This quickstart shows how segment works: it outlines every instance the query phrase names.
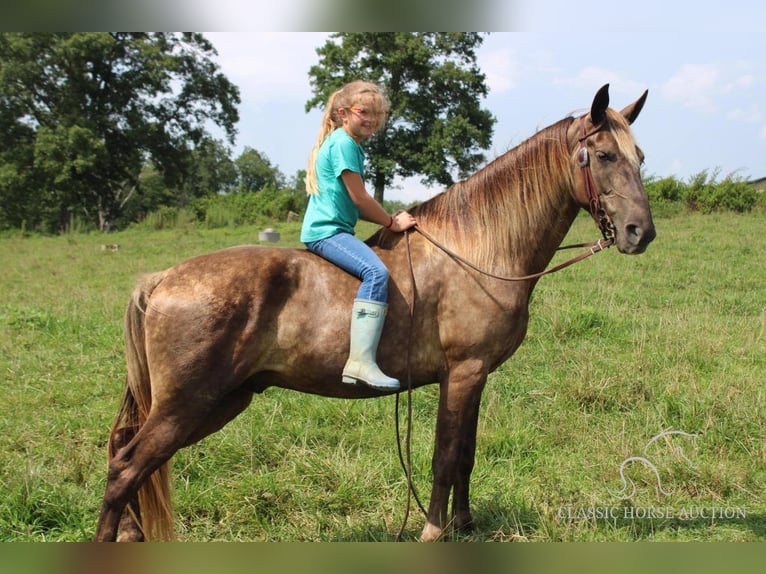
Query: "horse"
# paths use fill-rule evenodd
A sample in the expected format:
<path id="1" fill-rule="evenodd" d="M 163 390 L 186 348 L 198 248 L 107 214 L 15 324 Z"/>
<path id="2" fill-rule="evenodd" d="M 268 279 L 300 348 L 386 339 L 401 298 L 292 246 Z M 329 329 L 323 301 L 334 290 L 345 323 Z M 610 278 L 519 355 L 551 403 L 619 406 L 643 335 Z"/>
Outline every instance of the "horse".
<path id="1" fill-rule="evenodd" d="M 643 155 L 630 128 L 643 107 L 648 91 L 619 112 L 609 107 L 608 83 L 597 91 L 588 112 L 557 121 L 498 157 L 470 176 L 411 209 L 422 232 L 397 234 L 382 228 L 366 240 L 390 269 L 388 314 L 378 352 L 378 362 L 383 371 L 407 382 L 410 389 L 438 383 L 439 394 L 432 464 L 432 486 L 421 541 L 442 539 L 448 528 L 470 531 L 469 483 L 474 463 L 480 399 L 489 374 L 513 355 L 525 337 L 529 314 L 528 305 L 540 271 L 547 267 L 581 209 L 589 210 L 621 254 L 641 254 L 656 235 L 640 172 Z M 174 453 L 221 429 L 247 407 L 255 395 L 272 386 L 330 397 L 354 399 L 379 397 L 391 393 L 341 382 L 341 372 L 349 351 L 348 324 L 358 280 L 305 249 L 273 246 L 239 245 L 188 259 L 168 269 L 144 276 L 133 291 L 125 315 L 126 381 L 123 399 L 109 436 L 107 482 L 95 535 L 97 541 L 173 540 L 174 534 L 168 463 Z"/>

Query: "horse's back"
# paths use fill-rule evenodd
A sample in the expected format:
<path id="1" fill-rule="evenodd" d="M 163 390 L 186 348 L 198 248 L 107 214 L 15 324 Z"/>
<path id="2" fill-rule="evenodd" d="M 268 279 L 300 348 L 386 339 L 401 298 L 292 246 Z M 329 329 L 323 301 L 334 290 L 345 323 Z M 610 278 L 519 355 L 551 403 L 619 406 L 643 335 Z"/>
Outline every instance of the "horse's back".
<path id="1" fill-rule="evenodd" d="M 274 384 L 312 391 L 311 386 L 337 379 L 348 349 L 348 317 L 358 281 L 331 264 L 306 250 L 244 245 L 194 257 L 164 271 L 148 300 L 145 319 L 147 348 L 150 362 L 163 367 L 157 371 L 186 377 L 191 371 L 202 380 L 216 378 L 223 387 L 235 386 L 248 379 L 269 380 L 263 386 Z"/>
<path id="2" fill-rule="evenodd" d="M 339 298 L 339 291 L 354 289 L 349 278 L 344 281 L 343 273 L 332 265 L 306 250 L 248 245 L 243 245 L 192 257 L 165 271 L 162 281 L 154 291 L 153 298 L 166 297 L 179 301 L 203 302 L 214 307 L 223 308 L 245 299 L 253 306 L 282 306 L 288 303 L 328 307 L 331 300 Z"/>

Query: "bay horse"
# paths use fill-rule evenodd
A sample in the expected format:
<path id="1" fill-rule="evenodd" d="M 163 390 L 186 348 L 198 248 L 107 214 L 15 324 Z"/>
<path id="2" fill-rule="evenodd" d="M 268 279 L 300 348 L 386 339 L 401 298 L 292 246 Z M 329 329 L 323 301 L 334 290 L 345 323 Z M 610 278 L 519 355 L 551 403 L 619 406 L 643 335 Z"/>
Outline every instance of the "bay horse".
<path id="1" fill-rule="evenodd" d="M 469 482 L 474 462 L 480 398 L 489 374 L 516 351 L 526 334 L 529 300 L 538 278 L 508 281 L 478 272 L 452 256 L 462 257 L 490 273 L 522 277 L 545 269 L 582 208 L 592 211 L 594 201 L 620 253 L 641 254 L 656 235 L 640 172 L 643 155 L 629 128 L 643 107 L 648 92 L 619 112 L 610 108 L 607 83 L 595 95 L 589 113 L 566 117 L 493 160 L 478 172 L 411 210 L 424 233 L 396 234 L 382 228 L 367 240 L 390 270 L 389 313 L 377 356 L 382 370 L 416 387 L 438 382 L 440 391 L 432 463 L 433 484 L 421 541 L 434 541 L 443 536 L 447 527 L 470 529 Z M 144 277 L 133 292 L 125 316 L 127 376 L 124 397 L 109 437 L 107 482 L 95 538 L 100 541 L 170 539 L 174 536 L 168 462 L 175 452 L 219 430 L 247 407 L 254 395 L 272 386 L 331 397 L 352 398 L 378 397 L 387 393 L 340 382 L 349 347 L 348 322 L 358 280 L 307 250 L 260 246 L 238 246 L 188 259 L 171 268 Z M 425 233 L 449 249 L 450 255 L 428 240 Z M 408 340 L 414 341 L 408 352 L 402 352 Z"/>

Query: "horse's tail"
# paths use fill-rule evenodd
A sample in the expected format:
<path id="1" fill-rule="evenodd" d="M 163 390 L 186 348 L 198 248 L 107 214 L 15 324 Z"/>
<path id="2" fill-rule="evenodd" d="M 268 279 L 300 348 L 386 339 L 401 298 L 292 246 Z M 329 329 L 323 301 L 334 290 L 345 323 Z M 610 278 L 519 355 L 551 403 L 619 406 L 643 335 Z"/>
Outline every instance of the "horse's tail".
<path id="1" fill-rule="evenodd" d="M 108 458 L 110 462 L 121 447 L 126 445 L 138 432 L 146 420 L 151 406 L 151 385 L 145 345 L 145 315 L 150 295 L 165 275 L 161 273 L 155 273 L 144 277 L 134 290 L 127 307 L 125 317 L 125 349 L 127 370 L 125 391 L 118 415 L 113 425 L 108 444 Z M 147 540 L 171 540 L 175 538 L 173 511 L 170 486 L 170 464 L 166 462 L 148 477 L 141 486 L 138 493 L 139 516 L 132 515 Z"/>

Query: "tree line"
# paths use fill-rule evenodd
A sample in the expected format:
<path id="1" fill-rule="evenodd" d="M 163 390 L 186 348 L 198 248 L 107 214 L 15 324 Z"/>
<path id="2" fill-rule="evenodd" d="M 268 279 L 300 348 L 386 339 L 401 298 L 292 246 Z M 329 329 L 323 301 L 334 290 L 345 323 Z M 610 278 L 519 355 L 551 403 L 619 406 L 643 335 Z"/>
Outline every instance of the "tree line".
<path id="1" fill-rule="evenodd" d="M 749 212 L 757 208 L 761 209 L 766 208 L 766 197 L 763 190 L 759 190 L 755 184 L 734 173 L 721 177 L 719 168 L 703 170 L 685 180 L 672 176 L 667 177 L 643 176 L 644 185 L 653 208 L 662 210 L 683 208 L 687 210 L 708 213 L 720 211 Z"/>
<path id="2" fill-rule="evenodd" d="M 157 211 L 215 202 L 218 197 L 267 191 L 298 195 L 305 190 L 302 171 L 287 177 L 260 151 L 247 147 L 237 158 L 231 158 L 241 100 L 238 87 L 229 81 L 215 62 L 216 48 L 200 33 L 0 33 L 0 186 L 0 228 L 21 228 L 55 233 L 78 224 L 103 230 L 123 227 Z M 479 33 L 337 33 L 317 50 L 318 63 L 308 71 L 312 92 L 305 109 L 322 108 L 331 92 L 352 79 L 366 79 L 387 87 L 392 106 L 389 122 L 367 145 L 368 179 L 377 199 L 383 202 L 385 189 L 398 176 L 420 175 L 422 183 L 447 185 L 476 169 L 484 160 L 483 150 L 489 148 L 495 118 L 480 106 L 480 98 L 487 95 L 486 78 L 476 65 L 476 50 L 484 40 Z M 223 141 L 214 139 L 205 127 L 215 123 L 225 134 Z"/>
<path id="3" fill-rule="evenodd" d="M 250 221 L 256 212 L 281 216 L 287 211 L 300 211 L 305 203 L 304 171 L 286 176 L 260 151 L 248 146 L 234 159 L 231 151 L 239 118 L 240 93 L 215 64 L 216 48 L 198 33 L 0 33 L 0 229 L 24 229 L 55 233 L 74 227 L 105 230 L 121 228 L 155 213 L 170 215 L 182 211 L 208 223 L 215 212 L 218 219 Z M 423 184 L 445 187 L 470 174 L 484 163 L 496 119 L 479 102 L 489 91 L 475 58 L 484 36 L 478 33 L 336 33 L 316 50 L 318 61 L 308 72 L 312 92 L 304 109 L 322 109 L 330 93 L 352 79 L 365 79 L 385 86 L 391 101 L 390 116 L 383 129 L 366 143 L 368 183 L 377 200 L 383 203 L 386 188 L 398 177 L 418 176 Z M 648 194 L 661 203 L 684 203 L 689 209 L 749 211 L 764 197 L 742 180 L 730 175 L 719 181 L 716 171 L 700 173 L 686 182 L 673 178 L 645 177 Z M 215 124 L 223 131 L 224 140 L 213 139 L 206 126 Z M 235 196 L 265 194 L 259 201 Z"/>

